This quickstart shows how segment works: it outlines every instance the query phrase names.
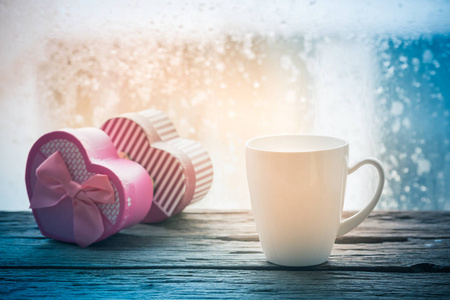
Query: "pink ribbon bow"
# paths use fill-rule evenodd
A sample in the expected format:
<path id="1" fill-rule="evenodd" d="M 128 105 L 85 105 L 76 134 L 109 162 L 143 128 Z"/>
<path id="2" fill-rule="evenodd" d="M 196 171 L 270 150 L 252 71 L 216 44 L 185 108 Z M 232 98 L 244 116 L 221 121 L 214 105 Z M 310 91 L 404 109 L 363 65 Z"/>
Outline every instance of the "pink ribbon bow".
<path id="1" fill-rule="evenodd" d="M 114 190 L 107 176 L 103 175 L 97 174 L 87 180 L 81 185 L 73 180 L 61 155 L 59 152 L 55 152 L 44 161 L 36 170 L 37 182 L 33 192 L 30 208 L 35 209 L 52 207 L 56 205 L 65 198 L 71 197 L 73 205 L 73 216 L 74 234 L 75 242 L 80 246 L 85 247 L 96 241 L 104 233 L 104 228 L 101 214 L 96 203 L 114 203 Z"/>

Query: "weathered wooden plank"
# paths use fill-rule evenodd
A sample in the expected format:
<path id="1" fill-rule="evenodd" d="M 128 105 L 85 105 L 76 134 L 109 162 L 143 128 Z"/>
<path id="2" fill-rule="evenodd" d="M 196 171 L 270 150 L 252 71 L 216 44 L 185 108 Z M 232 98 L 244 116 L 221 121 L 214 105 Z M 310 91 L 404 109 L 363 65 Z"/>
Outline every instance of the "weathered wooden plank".
<path id="1" fill-rule="evenodd" d="M 175 233 L 179 236 L 202 234 L 206 235 L 211 234 L 222 237 L 238 237 L 257 240 L 256 230 L 253 217 L 250 212 L 185 212 L 164 222 L 154 225 L 148 225 L 140 224 L 125 231 L 132 230 L 134 235 L 166 236 L 168 232 Z M 374 211 L 364 222 L 347 236 L 379 236 L 388 237 L 392 236 L 422 238 L 450 238 L 450 212 L 444 211 L 437 212 L 433 211 Z M 30 212 L 0 212 L 0 236 L 19 237 L 42 237 L 40 233 Z M 352 214 L 345 212 L 345 217 Z"/>
<path id="2" fill-rule="evenodd" d="M 104 267 L 116 266 L 131 267 L 175 266 L 182 267 L 187 266 L 199 268 L 210 267 L 227 267 L 231 266 L 235 268 L 258 267 L 273 268 L 271 264 L 267 263 L 258 242 L 225 241 L 199 239 L 148 237 L 137 238 L 126 234 L 121 234 L 95 246 L 84 249 L 77 246 L 44 239 L 13 239 L 3 240 L 0 249 L 0 266 L 60 266 L 81 267 L 85 266 Z M 418 239 L 403 243 L 361 244 L 336 244 L 328 262 L 316 268 L 329 269 L 341 268 L 350 269 L 355 268 L 408 267 L 423 263 L 427 263 L 441 266 L 444 270 L 448 270 L 449 266 L 450 239 L 445 239 L 438 242 Z"/>
<path id="3" fill-rule="evenodd" d="M 130 267 L 149 268 L 165 268 L 169 267 L 192 268 L 279 269 L 265 260 L 257 237 L 256 230 L 251 214 L 247 212 L 235 213 L 184 213 L 163 223 L 155 225 L 139 224 L 108 239 L 85 249 L 73 245 L 55 241 L 42 237 L 30 213 L 4 213 L 0 214 L 0 267 L 15 267 L 30 268 L 34 267 L 103 268 Z M 375 212 L 360 227 L 343 238 L 337 240 L 329 261 L 313 270 L 350 270 L 406 272 L 420 271 L 425 272 L 431 271 L 448 272 L 450 267 L 450 212 Z"/>
<path id="4" fill-rule="evenodd" d="M 450 293 L 450 212 L 375 212 L 357 229 L 344 237 L 337 240 L 330 261 L 315 268 L 287 269 L 268 263 L 262 253 L 252 215 L 248 212 L 222 213 L 185 213 L 156 225 L 139 224 L 104 241 L 84 249 L 77 246 L 55 241 L 42 237 L 30 212 L 10 213 L 0 212 L 0 298 L 58 297 L 147 298 L 263 298 L 313 298 L 370 299 L 382 297 L 393 298 L 447 298 Z"/>
<path id="5" fill-rule="evenodd" d="M 340 299 L 377 299 L 381 297 L 390 299 L 447 298 L 450 293 L 450 274 L 413 274 L 389 273 L 317 271 L 297 271 L 281 270 L 275 271 L 253 270 L 180 269 L 176 270 L 166 269 L 126 270 L 109 269 L 97 270 L 4 270 L 0 271 L 0 298 L 61 297 L 67 298 L 71 297 L 129 299 L 133 298 L 146 299 L 159 299 L 178 298 L 182 299 L 201 298 L 239 299 L 246 298 L 319 299 L 327 298 Z"/>

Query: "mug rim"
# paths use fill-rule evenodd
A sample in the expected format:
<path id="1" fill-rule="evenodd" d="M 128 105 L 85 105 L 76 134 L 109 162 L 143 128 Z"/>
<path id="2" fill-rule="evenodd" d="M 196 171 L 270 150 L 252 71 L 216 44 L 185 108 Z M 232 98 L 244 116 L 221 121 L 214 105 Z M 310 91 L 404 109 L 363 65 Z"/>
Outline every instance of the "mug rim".
<path id="1" fill-rule="evenodd" d="M 249 149 L 262 152 L 275 153 L 306 153 L 321 152 L 334 150 L 338 149 L 343 148 L 350 144 L 345 140 L 337 137 L 325 135 L 320 135 L 298 134 L 275 134 L 273 135 L 266 135 L 254 137 L 246 141 L 245 146 Z M 299 150 L 287 151 L 271 150 L 261 147 L 251 146 L 250 144 L 255 141 L 264 139 L 277 138 L 279 137 L 299 137 L 320 138 L 327 139 L 337 141 L 341 143 L 341 145 L 333 147 L 311 150 Z"/>

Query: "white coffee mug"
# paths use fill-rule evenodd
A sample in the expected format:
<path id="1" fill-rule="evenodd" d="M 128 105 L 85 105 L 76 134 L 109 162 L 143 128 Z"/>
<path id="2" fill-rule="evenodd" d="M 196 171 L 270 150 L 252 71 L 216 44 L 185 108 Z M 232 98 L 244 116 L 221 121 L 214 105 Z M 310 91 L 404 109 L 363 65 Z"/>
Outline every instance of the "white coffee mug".
<path id="1" fill-rule="evenodd" d="M 263 250 L 268 261 L 282 266 L 311 266 L 326 262 L 331 253 L 332 247 L 337 236 L 343 235 L 355 228 L 366 218 L 378 203 L 384 184 L 384 172 L 380 163 L 375 158 L 366 158 L 348 167 L 348 152 L 349 146 L 346 141 L 334 137 L 301 135 L 280 135 L 254 138 L 246 142 L 246 159 L 247 173 L 252 209 Z M 352 173 L 365 164 L 371 164 L 377 169 L 379 176 L 376 192 L 366 207 L 348 219 L 341 221 L 347 175 Z"/>

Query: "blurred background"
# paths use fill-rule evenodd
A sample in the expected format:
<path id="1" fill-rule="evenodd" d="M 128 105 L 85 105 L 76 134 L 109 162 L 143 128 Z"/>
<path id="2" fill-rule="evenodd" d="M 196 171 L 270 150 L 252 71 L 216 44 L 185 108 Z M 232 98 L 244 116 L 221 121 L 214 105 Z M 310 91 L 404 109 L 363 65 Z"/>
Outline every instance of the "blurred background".
<path id="1" fill-rule="evenodd" d="M 385 167 L 387 182 L 377 209 L 450 210 L 450 2 L 446 1 L 321 1 L 216 1 L 48 1 L 0 0 L 0 210 L 27 210 L 29 205 L 24 182 L 25 165 L 29 149 L 42 134 L 65 127 L 101 126 L 108 118 L 122 113 L 154 108 L 167 112 L 181 136 L 200 141 L 212 156 L 215 173 L 213 187 L 206 198 L 190 207 L 204 209 L 250 209 L 245 169 L 244 142 L 251 137 L 270 134 L 324 134 L 340 137 L 350 142 L 350 162 L 366 156 L 378 157 Z M 369 166 L 349 177 L 344 210 L 354 210 L 363 207 L 374 191 L 377 176 Z"/>

